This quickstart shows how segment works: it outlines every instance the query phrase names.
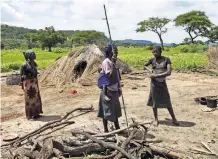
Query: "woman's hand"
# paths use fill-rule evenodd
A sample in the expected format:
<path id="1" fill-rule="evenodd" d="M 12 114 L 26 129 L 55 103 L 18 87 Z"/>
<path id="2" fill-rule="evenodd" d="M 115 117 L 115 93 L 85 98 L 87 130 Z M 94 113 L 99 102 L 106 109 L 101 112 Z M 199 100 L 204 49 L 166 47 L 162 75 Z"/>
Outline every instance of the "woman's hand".
<path id="1" fill-rule="evenodd" d="M 122 91 L 120 87 L 118 90 L 118 92 L 119 98 L 122 94 Z"/>
<path id="2" fill-rule="evenodd" d="M 152 69 L 151 71 L 148 67 L 144 66 L 144 70 L 150 71 L 148 72 L 151 73 L 152 73 Z"/>
<path id="3" fill-rule="evenodd" d="M 99 74 L 102 70 L 101 64 L 98 68 L 98 72 Z"/>
<path id="4" fill-rule="evenodd" d="M 152 75 L 151 73 L 150 78 L 153 79 L 157 77 L 157 75 L 153 74 Z"/>

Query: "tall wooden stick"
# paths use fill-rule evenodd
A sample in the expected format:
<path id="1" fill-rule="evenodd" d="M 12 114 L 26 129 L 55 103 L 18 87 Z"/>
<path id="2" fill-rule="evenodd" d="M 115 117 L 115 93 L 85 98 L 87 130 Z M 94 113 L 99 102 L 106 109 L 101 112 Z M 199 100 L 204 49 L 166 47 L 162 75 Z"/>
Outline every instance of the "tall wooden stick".
<path id="1" fill-rule="evenodd" d="M 105 15 L 105 19 L 107 23 L 108 31 L 111 44 L 112 48 L 113 51 L 113 49 L 112 40 L 110 30 L 109 24 L 107 16 L 106 8 L 104 4 L 103 6 L 104 6 Z M 122 92 L 122 88 L 120 87 L 121 92 L 122 100 L 124 111 L 126 121 L 127 129 L 128 129 L 129 125 L 128 127 L 128 122 L 127 118 L 126 109 L 124 101 L 123 93 Z M 119 78 L 119 74 L 117 69 L 118 78 Z M 118 79 L 119 83 L 120 85 L 120 79 Z M 129 129 L 128 131 L 128 137 L 129 135 Z M 117 58 L 117 55 L 116 56 Z"/>

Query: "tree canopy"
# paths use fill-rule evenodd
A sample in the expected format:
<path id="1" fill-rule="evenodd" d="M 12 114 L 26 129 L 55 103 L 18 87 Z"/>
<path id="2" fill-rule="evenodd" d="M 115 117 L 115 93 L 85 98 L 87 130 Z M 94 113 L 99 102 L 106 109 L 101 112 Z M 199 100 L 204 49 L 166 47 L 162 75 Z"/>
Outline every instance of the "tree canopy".
<path id="1" fill-rule="evenodd" d="M 79 45 L 90 44 L 100 42 L 102 39 L 102 42 L 105 38 L 105 37 L 104 33 L 93 30 L 88 30 L 86 31 L 80 31 L 73 34 L 71 39 L 73 43 L 74 44 Z"/>
<path id="2" fill-rule="evenodd" d="M 215 26 L 211 28 L 211 29 L 206 35 L 208 38 L 210 42 L 217 42 L 218 40 L 218 26 Z"/>
<path id="3" fill-rule="evenodd" d="M 158 36 L 160 40 L 162 48 L 164 49 L 162 35 L 163 34 L 167 32 L 167 28 L 165 28 L 165 25 L 169 23 L 170 21 L 169 19 L 165 18 L 152 17 L 147 20 L 142 21 L 138 23 L 139 28 L 136 29 L 136 32 L 143 32 L 150 31 L 155 32 Z"/>
<path id="4" fill-rule="evenodd" d="M 175 26 L 179 26 L 184 27 L 184 29 L 189 35 L 191 39 L 191 42 L 194 43 L 194 40 L 198 37 L 200 36 L 205 37 L 205 33 L 209 31 L 210 27 L 212 26 L 212 22 L 209 19 L 205 14 L 205 12 L 199 11 L 190 11 L 192 12 L 185 13 L 178 16 L 174 19 L 175 25 Z"/>
<path id="5" fill-rule="evenodd" d="M 48 48 L 51 53 L 52 50 L 50 49 L 54 46 L 59 43 L 63 44 L 66 39 L 66 37 L 63 33 L 59 31 L 55 31 L 54 27 L 52 26 L 50 27 L 46 27 L 45 30 L 39 30 L 38 36 L 38 40 L 39 40 L 43 48 L 45 47 L 49 47 Z"/>

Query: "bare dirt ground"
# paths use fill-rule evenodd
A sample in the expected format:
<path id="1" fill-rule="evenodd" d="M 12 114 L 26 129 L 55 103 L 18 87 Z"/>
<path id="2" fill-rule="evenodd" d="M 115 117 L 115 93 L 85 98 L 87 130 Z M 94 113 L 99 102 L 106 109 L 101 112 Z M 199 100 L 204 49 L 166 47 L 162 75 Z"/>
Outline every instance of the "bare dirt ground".
<path id="1" fill-rule="evenodd" d="M 149 129 L 149 133 L 154 135 L 157 138 L 164 141 L 158 145 L 166 148 L 190 152 L 190 149 L 201 145 L 201 141 L 207 142 L 211 140 L 215 140 L 215 143 L 207 143 L 218 152 L 218 109 L 211 112 L 203 112 L 202 108 L 206 107 L 195 103 L 194 98 L 199 96 L 218 95 L 218 77 L 209 76 L 201 74 L 195 74 L 173 73 L 171 77 L 169 77 L 167 81 L 175 113 L 177 118 L 180 123 L 180 126 L 173 126 L 167 110 L 163 109 L 158 110 L 159 115 L 160 125 L 157 127 L 151 126 Z M 4 135 L 8 133 L 17 133 L 21 135 L 25 134 L 38 128 L 48 122 L 59 118 L 67 112 L 77 107 L 87 107 L 92 104 L 96 111 L 83 115 L 73 119 L 76 123 L 63 129 L 68 130 L 77 127 L 82 127 L 91 129 L 99 132 L 103 130 L 101 120 L 97 118 L 97 114 L 99 97 L 99 90 L 96 85 L 83 87 L 77 85 L 73 85 L 61 93 L 55 87 L 46 87 L 40 86 L 41 95 L 43 104 L 43 109 L 44 113 L 42 117 L 36 121 L 27 121 L 24 112 L 24 99 L 22 89 L 18 86 L 6 86 L 4 82 L 2 82 L 1 107 L 1 134 Z M 149 87 L 150 79 L 146 78 L 143 80 L 132 80 L 123 78 L 124 85 L 123 90 L 129 123 L 132 123 L 131 118 L 133 118 L 139 122 L 147 120 L 153 120 L 153 116 L 152 109 L 146 105 L 149 93 Z M 213 156 L 203 156 L 191 153 L 192 157 L 197 158 L 209 158 Z M 124 114 L 120 119 L 121 127 L 125 127 L 125 119 Z M 77 90 L 77 94 L 69 94 L 68 91 L 73 89 Z M 137 89 L 132 89 L 135 85 Z"/>

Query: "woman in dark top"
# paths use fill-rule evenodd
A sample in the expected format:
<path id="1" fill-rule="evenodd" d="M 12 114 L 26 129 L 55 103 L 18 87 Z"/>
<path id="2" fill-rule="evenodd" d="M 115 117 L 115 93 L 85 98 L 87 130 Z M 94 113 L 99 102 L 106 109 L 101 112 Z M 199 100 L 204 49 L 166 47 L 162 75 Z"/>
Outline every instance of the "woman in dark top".
<path id="1" fill-rule="evenodd" d="M 154 57 L 144 64 L 144 69 L 150 70 L 146 67 L 150 65 L 152 66 L 151 76 L 150 74 L 151 82 L 150 89 L 150 93 L 147 105 L 153 107 L 153 111 L 155 119 L 155 124 L 157 127 L 159 123 L 158 120 L 158 115 L 157 108 L 167 108 L 172 118 L 174 126 L 175 125 L 179 125 L 175 117 L 171 102 L 170 97 L 167 86 L 166 81 L 166 77 L 171 75 L 172 68 L 171 67 L 171 62 L 169 58 L 167 57 L 162 56 L 162 51 L 161 47 L 157 46 L 153 48 L 153 53 Z"/>
<path id="2" fill-rule="evenodd" d="M 37 75 L 38 74 L 37 69 L 37 65 L 34 60 L 35 60 L 36 56 L 34 51 L 30 50 L 25 52 L 24 53 L 24 57 L 25 55 L 26 62 L 21 68 L 21 79 L 22 83 L 21 84 L 24 91 L 25 103 L 25 107 L 26 117 L 29 121 L 29 119 L 33 119 L 40 116 L 40 113 L 43 113 L 42 109 L 42 105 L 41 98 L 39 90 Z"/>

